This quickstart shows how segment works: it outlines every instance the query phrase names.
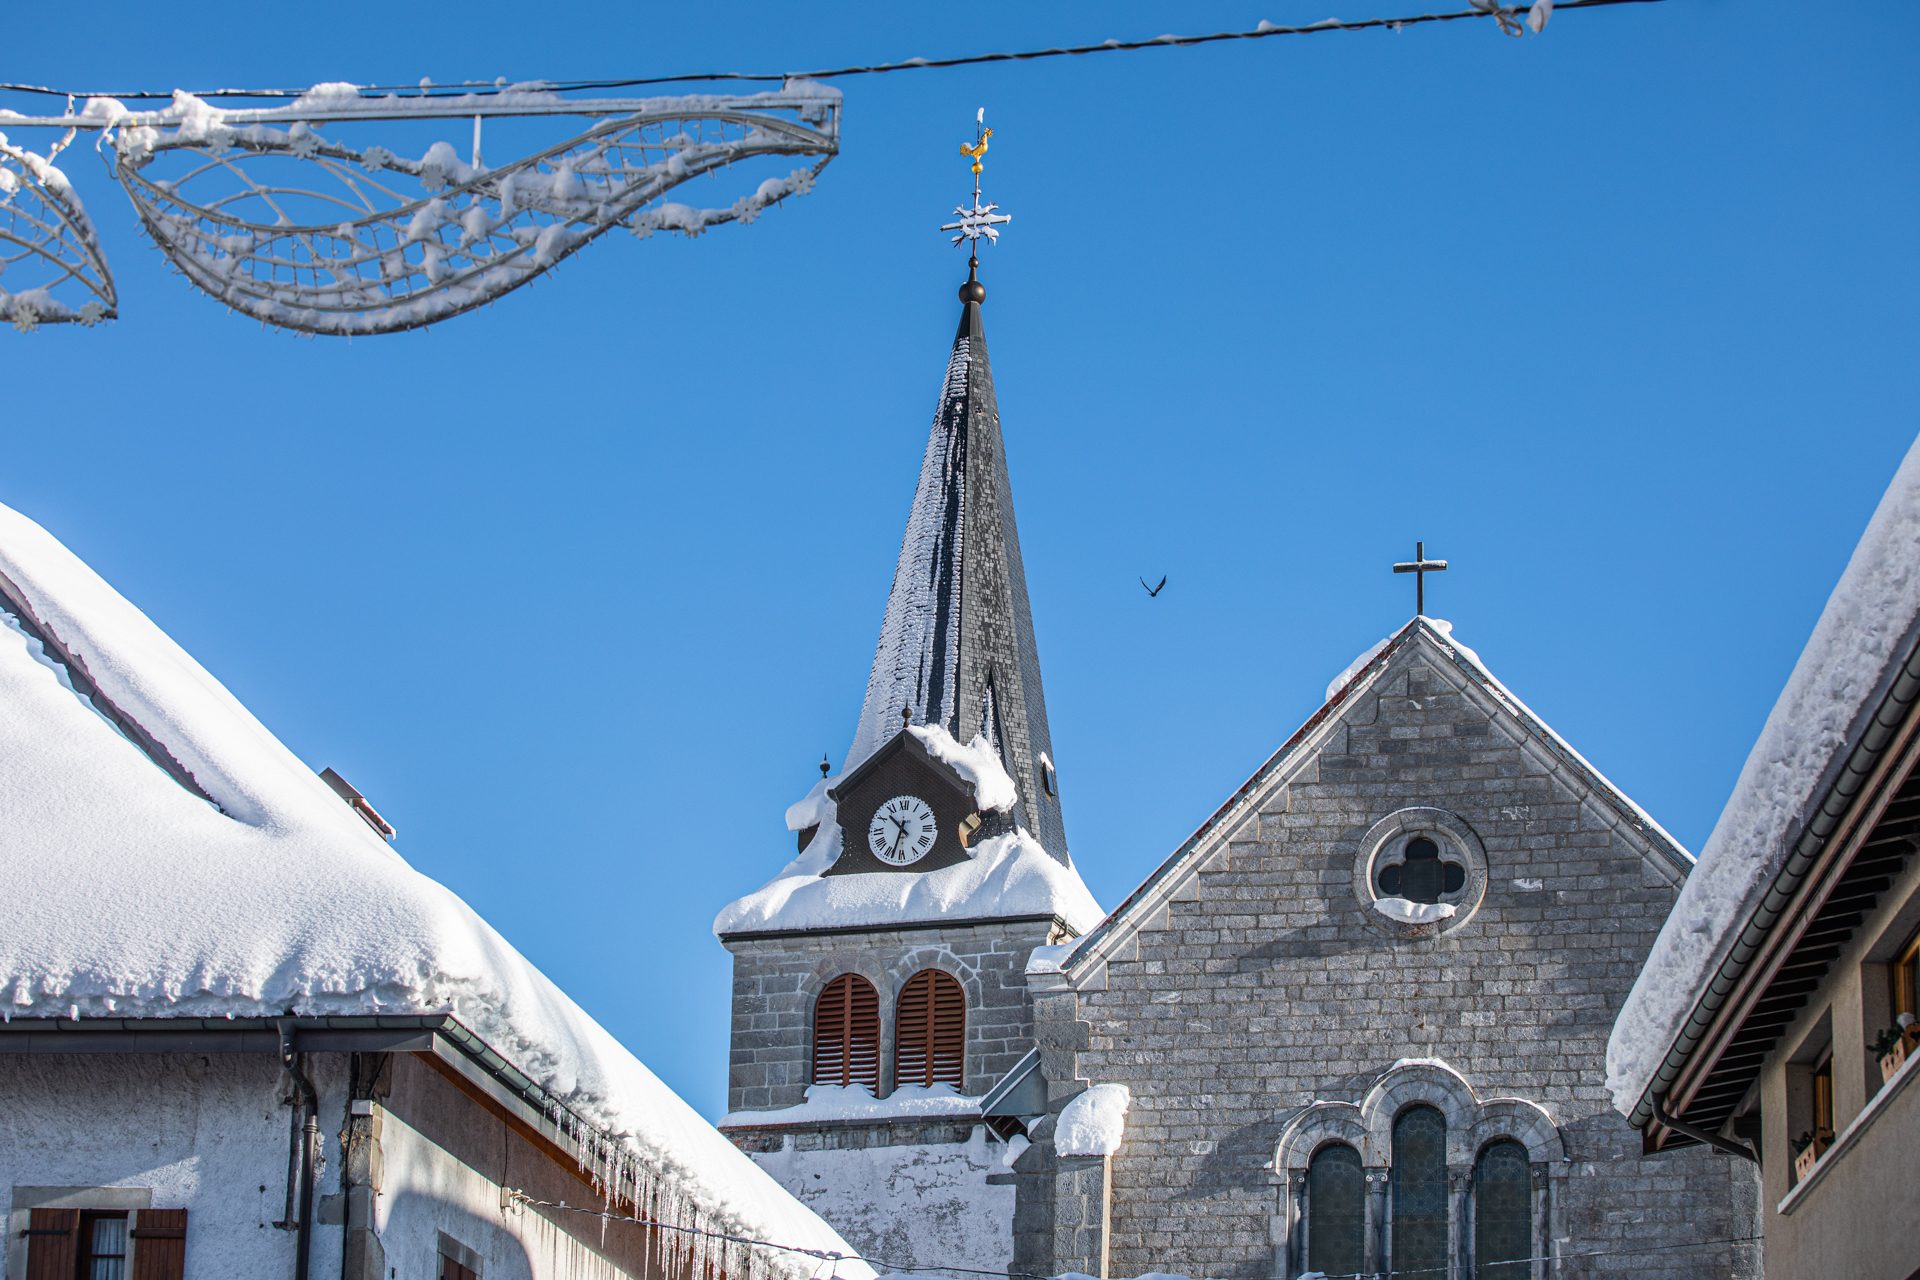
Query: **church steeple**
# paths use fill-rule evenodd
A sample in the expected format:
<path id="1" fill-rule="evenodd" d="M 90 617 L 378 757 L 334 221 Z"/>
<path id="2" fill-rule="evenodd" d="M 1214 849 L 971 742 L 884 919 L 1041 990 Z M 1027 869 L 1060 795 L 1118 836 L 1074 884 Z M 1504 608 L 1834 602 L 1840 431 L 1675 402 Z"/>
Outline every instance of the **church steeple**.
<path id="1" fill-rule="evenodd" d="M 939 724 L 962 743 L 982 733 L 999 754 L 1020 795 L 1015 817 L 1053 856 L 1069 866 L 1038 657 L 982 315 L 985 289 L 978 279 L 977 258 L 969 257 L 969 278 L 961 288 L 962 311 L 923 461 L 848 767 L 857 766 L 898 731 L 903 710 L 910 709 L 915 723 Z M 997 227 L 1010 219 L 979 203 L 978 157 L 985 149 L 985 129 L 974 150 L 976 183 L 973 207 L 958 209 L 956 243 L 998 239 Z"/>

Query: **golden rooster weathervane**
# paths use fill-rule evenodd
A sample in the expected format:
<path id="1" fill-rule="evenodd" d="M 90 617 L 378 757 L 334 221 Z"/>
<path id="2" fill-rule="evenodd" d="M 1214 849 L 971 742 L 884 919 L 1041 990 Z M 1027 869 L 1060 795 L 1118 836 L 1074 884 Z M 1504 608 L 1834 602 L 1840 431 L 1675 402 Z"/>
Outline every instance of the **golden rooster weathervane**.
<path id="1" fill-rule="evenodd" d="M 941 226 L 942 231 L 956 232 L 952 241 L 956 246 L 983 238 L 997 243 L 1000 227 L 1011 221 L 1010 215 L 998 213 L 996 204 L 981 205 L 980 179 L 983 162 L 993 130 L 984 125 L 984 106 L 976 113 L 976 138 L 972 144 L 962 143 L 960 149 L 962 155 L 970 158 L 974 184 L 972 205 L 956 207 L 954 213 L 959 220 Z"/>

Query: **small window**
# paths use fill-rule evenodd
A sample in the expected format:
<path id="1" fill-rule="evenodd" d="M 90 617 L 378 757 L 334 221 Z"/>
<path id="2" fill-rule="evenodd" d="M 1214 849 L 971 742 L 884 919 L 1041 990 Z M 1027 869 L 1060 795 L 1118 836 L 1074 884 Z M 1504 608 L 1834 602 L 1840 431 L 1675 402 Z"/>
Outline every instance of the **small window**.
<path id="1" fill-rule="evenodd" d="M 124 1211 L 86 1211 L 81 1214 L 79 1274 L 82 1280 L 128 1280 L 128 1214 Z"/>
<path id="2" fill-rule="evenodd" d="M 947 1084 L 959 1090 L 964 1079 L 966 997 L 962 985 L 948 973 L 929 969 L 916 974 L 903 986 L 896 1012 L 896 1038 L 895 1087 Z"/>
<path id="3" fill-rule="evenodd" d="M 1359 1155 L 1353 1147 L 1335 1142 L 1316 1151 L 1309 1165 L 1307 1184 L 1307 1271 L 1335 1275 L 1360 1273 L 1364 1264 L 1364 1212 L 1365 1178 Z"/>
<path id="4" fill-rule="evenodd" d="M 812 1084 L 865 1087 L 870 1093 L 878 1091 L 880 1046 L 878 996 L 872 984 L 855 974 L 842 974 L 829 983 L 816 1000 Z"/>
<path id="5" fill-rule="evenodd" d="M 1830 1049 L 1819 1064 L 1814 1067 L 1811 1077 L 1813 1129 L 1816 1145 L 1823 1149 L 1834 1137 L 1833 1060 Z"/>
<path id="6" fill-rule="evenodd" d="M 32 1280 L 176 1280 L 183 1280 L 188 1213 L 185 1209 L 58 1207 L 31 1207 L 27 1215 L 25 1276 Z M 82 1202 L 127 1204 L 130 1189 L 104 1188 L 81 1192 Z"/>
<path id="7" fill-rule="evenodd" d="M 1892 1009 L 1896 1024 L 1911 1049 L 1920 1037 L 1920 998 L 1920 933 L 1916 933 L 1904 946 L 1892 965 Z M 1901 1015 L 1907 1015 L 1903 1023 Z"/>
<path id="8" fill-rule="evenodd" d="M 482 1259 L 477 1251 L 467 1246 L 444 1232 L 440 1232 L 438 1238 L 439 1273 L 438 1280 L 481 1280 Z"/>

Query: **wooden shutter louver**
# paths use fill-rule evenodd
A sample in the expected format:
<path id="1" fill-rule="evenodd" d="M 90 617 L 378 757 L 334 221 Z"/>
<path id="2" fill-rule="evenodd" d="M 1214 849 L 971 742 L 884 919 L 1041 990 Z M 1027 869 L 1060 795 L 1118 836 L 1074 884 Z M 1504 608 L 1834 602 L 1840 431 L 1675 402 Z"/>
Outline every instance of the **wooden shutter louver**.
<path id="1" fill-rule="evenodd" d="M 911 977 L 900 994 L 896 1020 L 895 1087 L 909 1085 L 928 1086 L 945 1083 L 959 1090 L 964 1082 L 965 994 L 960 982 L 940 970 L 925 970 Z"/>
<path id="2" fill-rule="evenodd" d="M 78 1209 L 32 1208 L 28 1214 L 26 1280 L 72 1280 L 78 1269 L 78 1235 L 81 1214 Z"/>
<path id="3" fill-rule="evenodd" d="M 185 1243 L 188 1211 L 184 1209 L 147 1209 L 136 1211 L 130 1233 L 132 1240 L 132 1280 L 183 1280 Z"/>
<path id="4" fill-rule="evenodd" d="M 812 1084 L 841 1086 L 860 1085 L 877 1094 L 879 1081 L 879 1013 L 877 993 L 873 985 L 855 974 L 842 974 L 827 985 L 816 1002 Z"/>

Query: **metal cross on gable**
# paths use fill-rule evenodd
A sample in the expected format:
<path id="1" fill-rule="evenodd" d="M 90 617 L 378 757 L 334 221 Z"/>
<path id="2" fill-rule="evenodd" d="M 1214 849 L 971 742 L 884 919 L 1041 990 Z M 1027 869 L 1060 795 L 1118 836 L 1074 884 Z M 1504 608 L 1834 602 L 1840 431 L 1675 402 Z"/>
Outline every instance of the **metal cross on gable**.
<path id="1" fill-rule="evenodd" d="M 1446 571 L 1449 563 L 1445 560 L 1428 560 L 1424 554 L 1424 541 L 1416 541 L 1416 558 L 1410 562 L 1401 562 L 1393 564 L 1393 572 L 1397 574 L 1412 573 L 1416 576 L 1416 614 L 1424 617 L 1424 575 L 1428 572 Z"/>

